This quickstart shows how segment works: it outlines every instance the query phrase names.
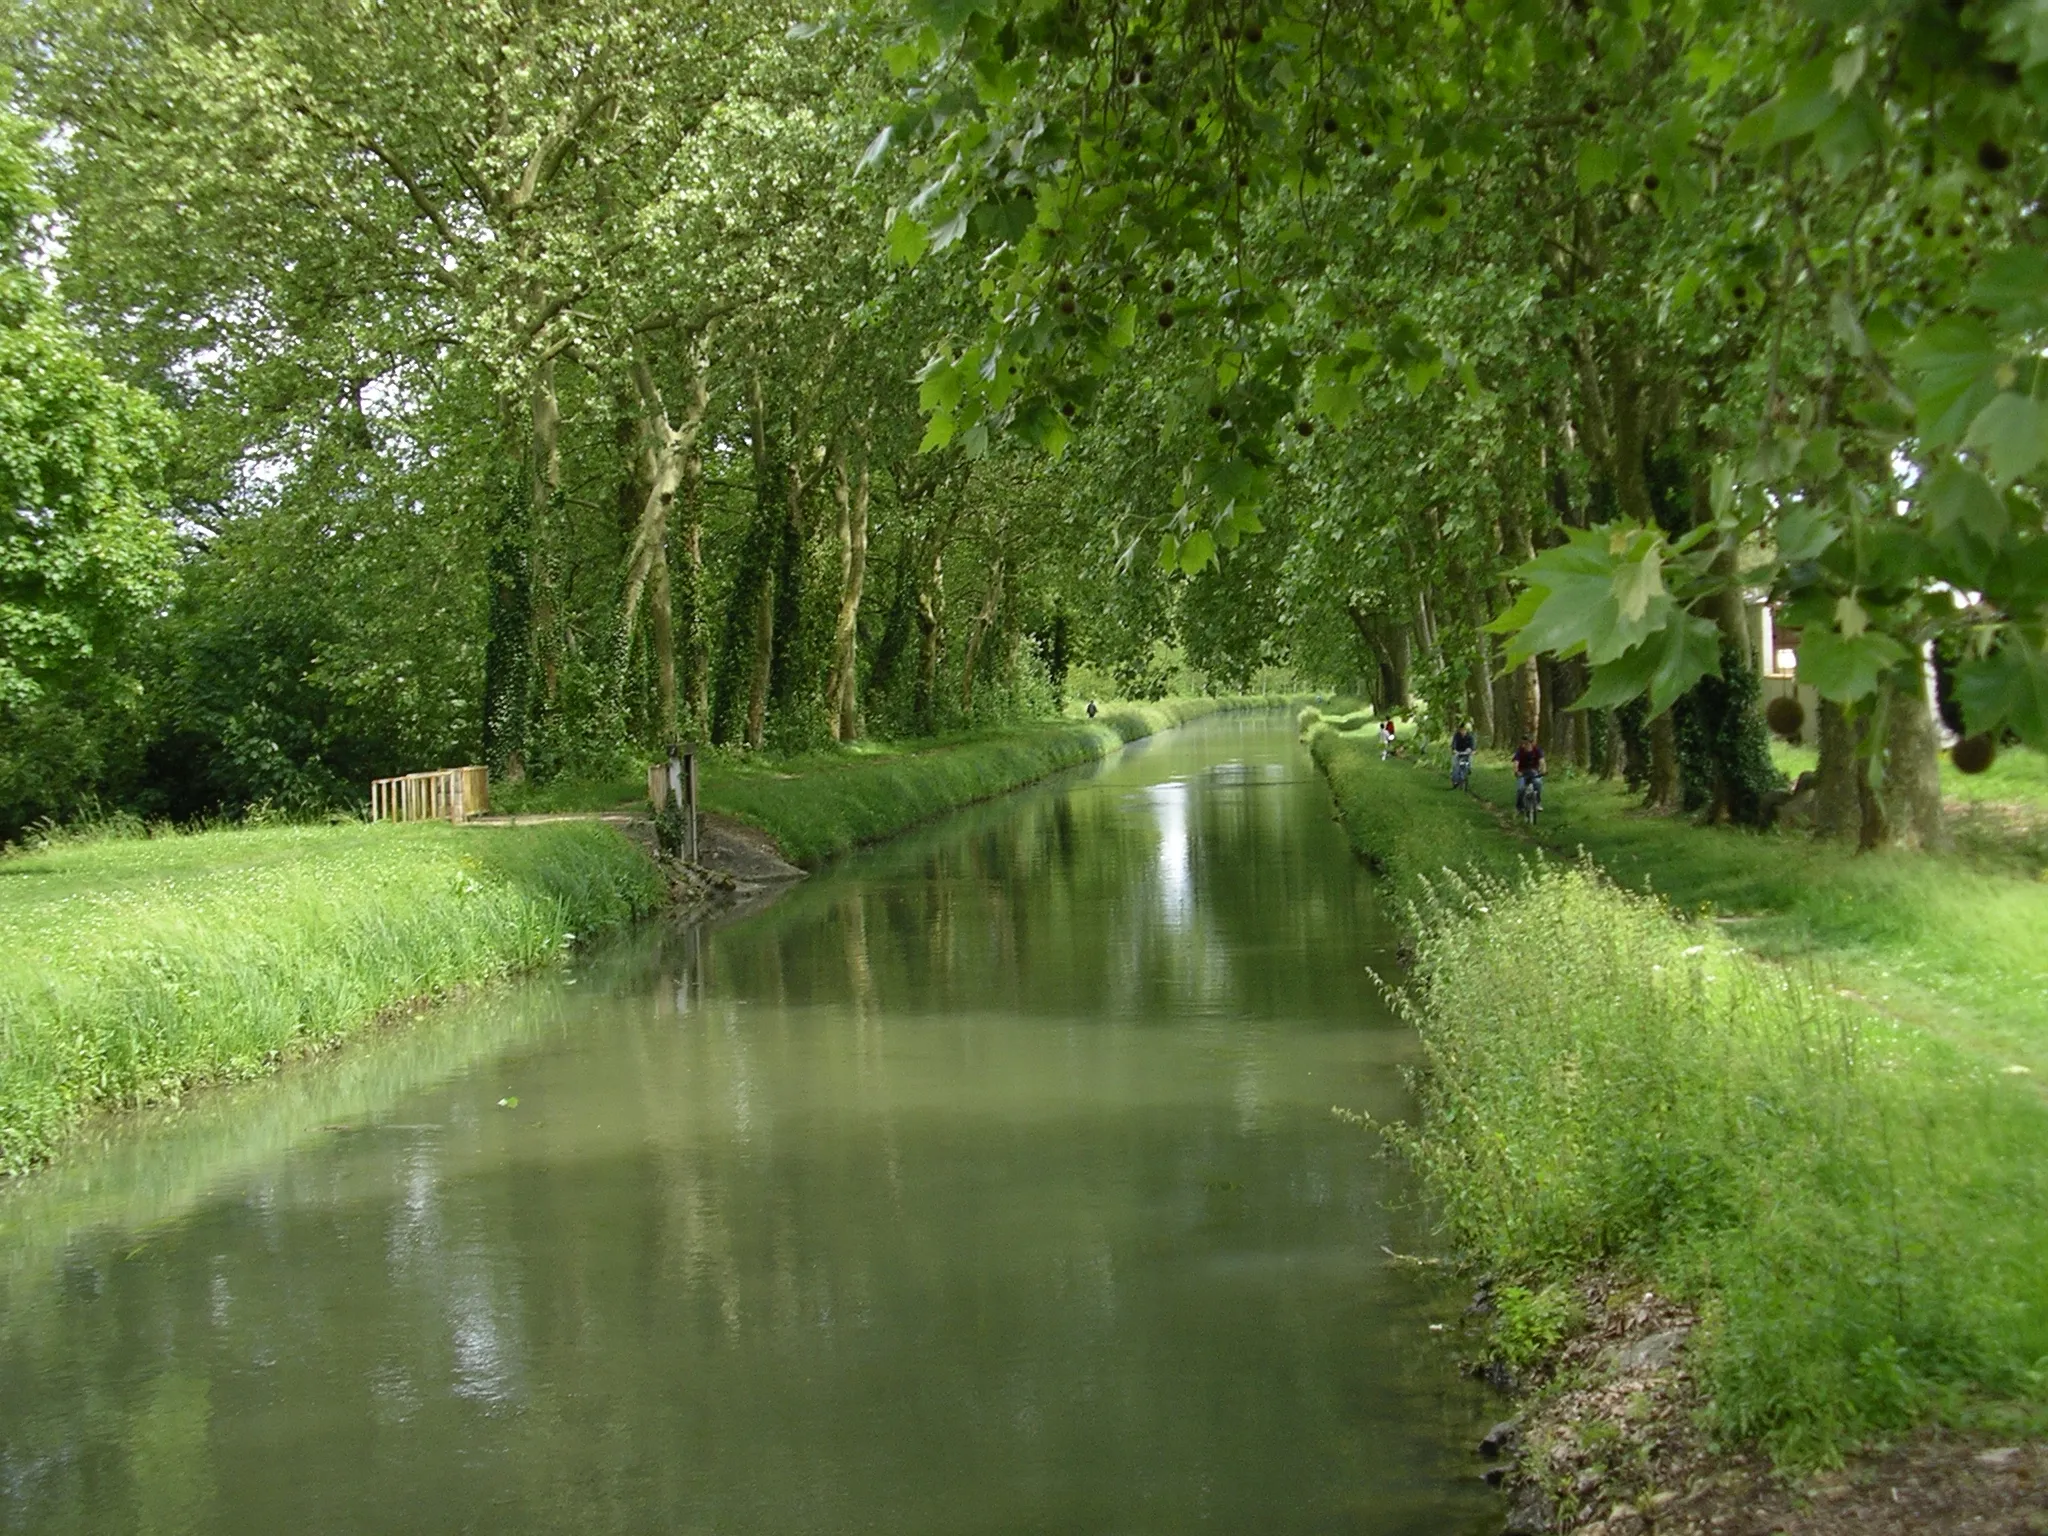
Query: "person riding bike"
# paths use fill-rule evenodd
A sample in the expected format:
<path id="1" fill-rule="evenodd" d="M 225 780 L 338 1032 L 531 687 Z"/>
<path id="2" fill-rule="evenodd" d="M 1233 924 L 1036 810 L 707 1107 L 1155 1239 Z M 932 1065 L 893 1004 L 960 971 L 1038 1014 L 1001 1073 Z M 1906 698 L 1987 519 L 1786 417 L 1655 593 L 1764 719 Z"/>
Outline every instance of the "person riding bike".
<path id="1" fill-rule="evenodd" d="M 1517 783 L 1516 806 L 1519 811 L 1532 802 L 1540 804 L 1541 789 L 1545 768 L 1545 753 L 1531 736 L 1525 734 L 1513 756 L 1513 765 Z"/>
<path id="2" fill-rule="evenodd" d="M 1453 733 L 1450 744 L 1451 752 L 1451 784 L 1454 789 L 1463 788 L 1468 781 L 1476 745 L 1476 740 L 1471 723 L 1468 719 Z"/>

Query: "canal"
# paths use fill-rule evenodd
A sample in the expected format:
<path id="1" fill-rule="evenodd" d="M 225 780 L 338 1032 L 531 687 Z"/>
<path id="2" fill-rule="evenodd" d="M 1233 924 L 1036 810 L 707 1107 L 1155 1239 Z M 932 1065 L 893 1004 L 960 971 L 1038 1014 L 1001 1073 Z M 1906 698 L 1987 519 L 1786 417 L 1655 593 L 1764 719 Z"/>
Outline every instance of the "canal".
<path id="1" fill-rule="evenodd" d="M 1413 1047 L 1367 973 L 1390 965 L 1394 933 L 1286 719 L 1214 718 L 840 864 L 761 913 L 709 930 L 656 925 L 545 978 L 437 1012 L 405 1032 L 153 1123 L 121 1127 L 59 1168 L 0 1192 L 0 1530 L 43 1533 L 989 1533 L 1468 1533 L 1499 1528 L 1469 1452 L 1489 1406 L 1432 1329 L 1456 1303 L 1422 1268 L 1389 1260 L 1431 1242 L 1410 1178 L 1332 1107 L 1400 1117 Z"/>

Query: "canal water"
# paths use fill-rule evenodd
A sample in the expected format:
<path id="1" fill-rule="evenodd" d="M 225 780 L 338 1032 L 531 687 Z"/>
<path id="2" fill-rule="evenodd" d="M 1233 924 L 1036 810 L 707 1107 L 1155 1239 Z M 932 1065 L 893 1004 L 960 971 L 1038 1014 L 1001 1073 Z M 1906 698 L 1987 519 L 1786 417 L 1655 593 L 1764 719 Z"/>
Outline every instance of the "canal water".
<path id="1" fill-rule="evenodd" d="M 0 1194 L 0 1530 L 45 1533 L 1012 1533 L 1466 1533 L 1499 1528 L 1469 1455 L 1488 1405 L 1431 1328 L 1457 1305 L 1420 1267 L 1389 1260 L 1430 1242 L 1409 1178 L 1333 1107 L 1394 1118 L 1409 1108 L 1399 1069 L 1414 1051 L 1367 973 L 1388 964 L 1394 936 L 1286 719 L 1216 718 L 840 864 L 767 910 L 710 931 L 656 926 L 545 979 L 428 1017 L 409 1031 L 155 1124 L 124 1128 L 54 1171 Z"/>

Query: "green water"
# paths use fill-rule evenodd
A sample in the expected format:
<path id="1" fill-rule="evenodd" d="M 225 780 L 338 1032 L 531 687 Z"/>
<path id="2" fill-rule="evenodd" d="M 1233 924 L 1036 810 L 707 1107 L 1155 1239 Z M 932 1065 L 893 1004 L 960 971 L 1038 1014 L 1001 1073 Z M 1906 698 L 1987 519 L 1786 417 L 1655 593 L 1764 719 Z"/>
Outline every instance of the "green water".
<path id="1" fill-rule="evenodd" d="M 0 1196 L 0 1530 L 44 1532 L 478 1532 L 875 1533 L 1478 1532 L 1499 1524 L 1468 1453 L 1489 1406 L 1428 1326 L 1456 1304 L 1385 1254 L 1428 1244 L 1406 1177 L 1330 1108 L 1404 1113 L 1398 1067 L 1413 1049 L 1367 979 L 1394 937 L 1285 721 L 1215 720 L 1133 748 L 1101 768 L 965 814 L 817 877 L 770 910 L 710 932 L 656 929 L 516 991 L 451 1010 L 372 1048 L 136 1129 Z"/>

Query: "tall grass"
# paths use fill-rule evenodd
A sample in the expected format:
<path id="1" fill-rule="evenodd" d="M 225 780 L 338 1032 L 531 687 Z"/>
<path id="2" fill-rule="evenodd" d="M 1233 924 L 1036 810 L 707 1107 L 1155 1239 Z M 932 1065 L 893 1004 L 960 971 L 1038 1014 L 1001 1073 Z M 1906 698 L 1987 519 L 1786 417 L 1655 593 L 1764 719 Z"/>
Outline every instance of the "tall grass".
<path id="1" fill-rule="evenodd" d="M 1962 1417 L 1996 1403 L 2048 1405 L 2048 1110 L 2036 1093 L 1928 1036 L 1877 1017 L 1813 978 L 1756 962 L 1703 925 L 1678 923 L 1659 902 L 1619 891 L 1588 867 L 1555 868 L 1433 882 L 1414 904 L 1417 969 L 1400 1002 L 1423 1037 L 1422 1123 L 1404 1136 L 1461 1247 L 1502 1272 L 1536 1280 L 1619 1262 L 1702 1301 L 1705 1321 L 1695 1354 L 1717 1428 L 1803 1462 L 1827 1460 L 1853 1442 L 1936 1415 Z"/>
<path id="2" fill-rule="evenodd" d="M 2048 882 L 2016 859 L 2025 842 L 2017 830 L 2004 836 L 2010 846 L 1996 859 L 1899 851 L 1859 855 L 1850 847 L 1816 842 L 1796 831 L 1770 834 L 1698 827 L 1683 818 L 1643 816 L 1619 785 L 1555 775 L 1547 792 L 1543 836 L 1557 847 L 1589 851 L 1616 882 L 1635 889 L 1648 884 L 1678 907 L 1743 916 L 1741 935 L 1748 948 L 1782 958 L 1825 953 L 1859 989 L 1916 1016 L 1972 1049 L 2048 1077 Z M 1505 772 L 1485 769 L 1474 780 L 1480 791 L 1506 804 L 1512 793 Z"/>
<path id="3" fill-rule="evenodd" d="M 1330 781 L 1352 848 L 1378 872 L 1395 879 L 1405 895 L 1409 882 L 1451 870 L 1506 874 L 1515 869 L 1522 848 L 1478 799 L 1449 788 L 1447 756 L 1436 763 L 1382 762 L 1370 732 L 1363 736 L 1337 731 L 1324 722 L 1310 725 L 1309 744 L 1312 757 Z"/>
<path id="4" fill-rule="evenodd" d="M 1049 775 L 1099 758 L 1129 742 L 1220 711 L 1286 707 L 1296 700 L 1250 696 L 1231 698 L 1195 698 L 1109 705 L 1094 720 L 1036 726 L 921 752 L 806 760 L 796 772 L 714 763 L 705 773 L 703 795 L 707 808 L 736 815 L 772 835 L 792 862 L 813 865 L 970 803 L 995 797 Z"/>
<path id="5" fill-rule="evenodd" d="M 18 1171 L 46 1157 L 78 1119 L 95 1108 L 169 1101 L 195 1085 L 258 1075 L 288 1057 L 332 1043 L 398 1003 L 540 964 L 574 940 L 654 909 L 662 890 L 651 864 L 612 829 L 591 822 L 509 829 L 342 826 L 219 831 L 179 837 L 60 844 L 0 860 L 0 1170 Z"/>

